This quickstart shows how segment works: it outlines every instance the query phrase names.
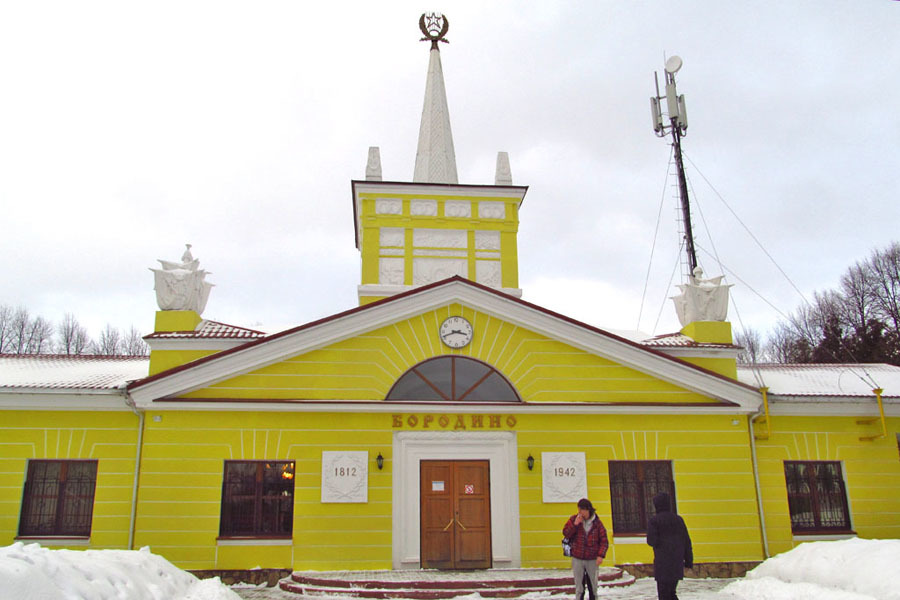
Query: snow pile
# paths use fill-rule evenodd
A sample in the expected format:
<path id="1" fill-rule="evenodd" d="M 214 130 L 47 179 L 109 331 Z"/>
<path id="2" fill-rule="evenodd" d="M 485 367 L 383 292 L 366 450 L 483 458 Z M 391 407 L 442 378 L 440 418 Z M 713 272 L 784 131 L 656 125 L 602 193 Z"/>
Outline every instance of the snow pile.
<path id="1" fill-rule="evenodd" d="M 900 560 L 900 540 L 868 540 L 853 538 L 848 540 L 804 543 L 789 551 L 768 559 L 746 575 L 745 579 L 737 581 L 725 587 L 722 592 L 741 599 L 766 600 L 900 600 L 900 569 L 896 568 Z"/>
<path id="2" fill-rule="evenodd" d="M 35 544 L 16 543 L 0 549 L 0 600 L 235 600 L 240 598 L 217 579 L 200 580 L 191 574 L 179 569 L 162 557 L 151 553 L 147 547 L 137 551 L 101 550 L 50 550 Z"/>

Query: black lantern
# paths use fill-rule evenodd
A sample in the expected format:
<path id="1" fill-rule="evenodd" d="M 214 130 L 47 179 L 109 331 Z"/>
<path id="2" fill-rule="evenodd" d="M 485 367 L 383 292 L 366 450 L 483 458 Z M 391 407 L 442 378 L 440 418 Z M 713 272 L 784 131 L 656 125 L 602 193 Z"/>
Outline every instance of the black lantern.
<path id="1" fill-rule="evenodd" d="M 529 471 L 533 470 L 535 461 L 534 457 L 530 454 L 529 454 L 526 460 L 527 467 Z"/>
<path id="2" fill-rule="evenodd" d="M 378 470 L 382 470 L 383 468 L 384 462 L 384 458 L 380 452 L 379 452 L 376 458 L 376 463 Z"/>

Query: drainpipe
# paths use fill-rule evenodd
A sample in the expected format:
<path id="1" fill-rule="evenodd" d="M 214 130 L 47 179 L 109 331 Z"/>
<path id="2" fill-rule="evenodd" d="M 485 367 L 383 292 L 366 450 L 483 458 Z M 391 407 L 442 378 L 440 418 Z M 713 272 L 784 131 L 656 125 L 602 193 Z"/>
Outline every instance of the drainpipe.
<path id="1" fill-rule="evenodd" d="M 754 421 L 767 412 L 761 409 L 749 417 L 748 424 L 748 430 L 751 448 L 752 467 L 756 491 L 757 502 L 764 556 L 765 560 L 770 557 L 766 528 L 764 509 L 762 500 L 757 458 L 756 441 L 754 430 Z"/>
<path id="2" fill-rule="evenodd" d="M 136 404 L 123 385 L 121 388 L 124 394 L 126 403 L 138 417 L 139 421 L 138 426 L 138 435 L 135 462 L 131 505 L 129 526 L 128 545 L 127 550 L 134 550 L 134 540 L 136 525 L 137 498 L 138 490 L 140 468 L 142 456 L 142 446 L 145 418 L 145 412 L 137 408 Z"/>

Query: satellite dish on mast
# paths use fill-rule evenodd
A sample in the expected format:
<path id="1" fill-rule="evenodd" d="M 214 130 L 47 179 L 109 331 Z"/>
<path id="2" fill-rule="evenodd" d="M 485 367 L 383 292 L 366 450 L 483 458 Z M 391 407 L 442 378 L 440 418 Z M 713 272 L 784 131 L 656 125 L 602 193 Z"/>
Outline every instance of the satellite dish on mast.
<path id="1" fill-rule="evenodd" d="M 670 57 L 666 62 L 665 67 L 666 72 L 672 75 L 679 71 L 683 64 L 682 60 L 678 55 Z"/>

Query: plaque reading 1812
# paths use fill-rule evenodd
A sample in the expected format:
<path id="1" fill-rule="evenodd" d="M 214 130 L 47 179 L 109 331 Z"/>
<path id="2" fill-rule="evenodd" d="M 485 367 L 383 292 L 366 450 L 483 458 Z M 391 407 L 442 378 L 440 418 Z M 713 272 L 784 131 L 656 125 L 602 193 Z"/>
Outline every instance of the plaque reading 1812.
<path id="1" fill-rule="evenodd" d="M 542 487 L 544 503 L 563 503 L 576 502 L 580 499 L 587 497 L 586 465 L 585 452 L 544 452 L 542 456 Z"/>
<path id="2" fill-rule="evenodd" d="M 322 474 L 321 503 L 367 503 L 368 475 L 368 451 L 322 451 Z"/>

